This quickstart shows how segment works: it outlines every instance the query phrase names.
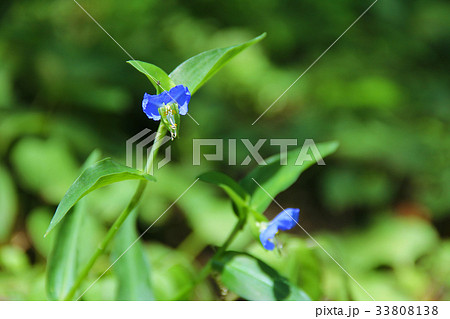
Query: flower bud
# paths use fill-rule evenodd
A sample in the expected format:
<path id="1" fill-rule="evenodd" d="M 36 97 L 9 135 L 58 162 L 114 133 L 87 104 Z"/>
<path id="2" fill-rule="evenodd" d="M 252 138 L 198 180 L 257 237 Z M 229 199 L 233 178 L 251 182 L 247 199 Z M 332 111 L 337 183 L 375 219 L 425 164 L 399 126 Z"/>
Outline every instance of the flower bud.
<path id="1" fill-rule="evenodd" d="M 178 136 L 179 127 L 180 121 L 180 117 L 178 104 L 174 102 L 173 102 L 166 104 L 158 109 L 158 111 L 161 116 L 161 120 L 168 130 L 170 132 L 172 140 Z"/>

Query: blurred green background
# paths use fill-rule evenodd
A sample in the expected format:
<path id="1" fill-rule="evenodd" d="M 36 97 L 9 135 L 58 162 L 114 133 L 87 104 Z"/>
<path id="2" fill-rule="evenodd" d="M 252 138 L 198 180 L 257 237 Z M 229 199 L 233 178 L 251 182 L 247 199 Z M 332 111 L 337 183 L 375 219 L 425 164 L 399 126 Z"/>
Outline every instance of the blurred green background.
<path id="1" fill-rule="evenodd" d="M 221 170 L 236 178 L 243 177 L 255 165 L 230 167 L 224 162 L 203 162 L 200 167 L 192 167 L 192 138 L 295 138 L 319 141 L 340 140 L 338 152 L 326 160 L 326 166 L 316 166 L 304 173 L 293 187 L 276 198 L 285 207 L 300 207 L 302 225 L 378 300 L 450 300 L 450 155 L 449 26 L 450 6 L 446 1 L 379 1 L 333 48 L 254 125 L 250 124 L 369 6 L 371 1 L 293 1 L 247 0 L 211 1 L 207 0 L 79 1 L 134 58 L 156 64 L 169 72 L 184 60 L 205 50 L 241 43 L 265 31 L 268 37 L 236 58 L 195 95 L 190 104 L 190 113 L 201 125 L 184 116 L 180 138 L 173 142 L 172 162 L 157 173 L 158 183 L 150 186 L 139 212 L 139 227 L 142 232 L 190 185 L 198 174 L 210 170 Z M 0 300 L 45 300 L 45 263 L 52 245 L 52 237 L 42 238 L 58 202 L 74 180 L 82 163 L 94 148 L 125 163 L 125 141 L 144 128 L 156 129 L 156 123 L 147 119 L 140 107 L 143 92 L 154 92 L 148 80 L 124 62 L 130 58 L 71 0 L 38 1 L 3 0 L 0 5 Z M 197 183 L 143 238 L 150 262 L 156 298 L 168 300 L 193 281 L 194 275 L 232 228 L 235 218 L 224 194 L 210 186 Z M 318 300 L 368 300 L 368 296 L 298 228 L 281 238 L 285 244 L 283 256 L 267 252 L 244 231 L 233 245 L 234 249 L 248 251 L 270 264 Z M 86 261 L 109 226 L 133 194 L 136 182 L 126 182 L 99 190 L 86 198 L 89 219 L 84 226 L 82 259 Z M 109 272 L 83 296 L 87 300 L 113 300 L 117 283 L 113 272 Z M 192 300 L 236 299 L 211 279 L 192 292 Z M 96 265 L 89 278 L 92 282 L 112 261 L 105 255 Z M 267 143 L 261 153 L 266 157 L 277 151 Z M 268 217 L 278 213 L 277 206 L 270 207 Z"/>

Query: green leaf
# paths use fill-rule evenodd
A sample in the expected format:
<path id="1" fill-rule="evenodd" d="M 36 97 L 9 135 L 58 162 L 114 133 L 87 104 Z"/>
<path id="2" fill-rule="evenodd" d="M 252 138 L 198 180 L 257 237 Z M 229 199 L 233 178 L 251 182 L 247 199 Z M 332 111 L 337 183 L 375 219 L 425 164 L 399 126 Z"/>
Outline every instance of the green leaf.
<path id="1" fill-rule="evenodd" d="M 78 255 L 79 245 L 79 237 L 82 223 L 85 212 L 85 202 L 82 200 L 77 203 L 74 209 L 73 213 L 63 220 L 57 233 L 52 251 L 48 259 L 46 277 L 46 288 L 49 300 L 63 300 L 66 295 L 69 291 L 76 280 L 79 257 Z M 100 157 L 100 151 L 94 150 L 84 164 L 82 170 L 94 164 Z"/>
<path id="2" fill-rule="evenodd" d="M 248 47 L 262 40 L 266 34 L 264 33 L 259 36 L 247 42 L 237 45 L 224 48 L 210 50 L 199 54 L 187 60 L 174 69 L 169 76 L 176 84 L 182 84 L 188 87 L 192 95 L 220 69 L 234 57 Z"/>
<path id="3" fill-rule="evenodd" d="M 234 202 L 238 205 L 242 205 L 245 206 L 250 197 L 248 193 L 235 181 L 227 175 L 219 172 L 207 172 L 197 177 L 202 181 L 216 185 L 223 189 L 227 194 L 233 202 Z"/>
<path id="4" fill-rule="evenodd" d="M 221 275 L 221 282 L 231 291 L 248 300 L 277 301 L 275 300 L 298 301 L 307 301 L 311 300 L 304 291 L 290 283 L 275 270 L 260 260 L 247 254 L 228 251 L 217 260 L 213 260 L 213 266 Z"/>
<path id="5" fill-rule="evenodd" d="M 80 201 L 75 207 L 72 214 L 63 220 L 57 234 L 52 252 L 48 260 L 46 284 L 47 295 L 50 300 L 63 300 L 73 285 L 76 279 L 78 266 L 78 242 L 83 216 L 85 213 L 85 205 L 84 201 Z"/>
<path id="6" fill-rule="evenodd" d="M 307 240 L 292 237 L 287 234 L 281 234 L 279 240 L 283 243 L 282 254 L 274 253 L 270 253 L 262 247 L 259 241 L 251 245 L 247 252 L 253 256 L 260 259 L 278 271 L 282 275 L 286 277 L 290 282 L 301 287 L 313 300 L 319 300 L 322 295 L 322 290 L 323 286 L 322 281 L 323 269 L 319 258 L 317 255 L 323 253 L 319 247 L 310 245 Z"/>
<path id="7" fill-rule="evenodd" d="M 114 270 L 118 278 L 118 283 L 117 300 L 154 300 L 154 296 L 150 281 L 150 265 L 146 258 L 142 245 L 140 241 L 134 242 L 138 237 L 136 229 L 136 210 L 130 214 L 118 232 L 114 240 L 114 244 L 111 256 L 114 262 L 117 258 L 121 258 L 114 264 Z M 132 243 L 133 247 L 129 248 Z"/>
<path id="8" fill-rule="evenodd" d="M 107 158 L 98 162 L 85 170 L 70 187 L 59 204 L 46 233 L 47 234 L 62 220 L 67 213 L 78 201 L 89 193 L 97 189 L 110 184 L 126 180 L 137 179 L 155 181 L 154 177 L 143 172 L 118 163 L 109 158 Z"/>
<path id="9" fill-rule="evenodd" d="M 171 78 L 167 74 L 164 70 L 152 64 L 140 61 L 134 60 L 130 60 L 126 62 L 130 64 L 140 72 L 146 75 L 157 91 L 157 93 L 161 93 L 164 90 L 169 91 L 175 85 Z M 159 81 L 159 86 L 157 82 L 154 81 Z"/>
<path id="10" fill-rule="evenodd" d="M 295 165 L 301 151 L 301 147 L 287 152 L 287 165 L 280 165 L 280 154 L 275 155 L 265 160 L 268 165 L 261 165 L 257 167 L 248 175 L 244 179 L 240 181 L 240 184 L 251 196 L 250 206 L 257 211 L 263 213 L 272 201 L 271 197 L 275 198 L 278 194 L 290 187 L 299 177 L 301 173 L 317 162 L 312 155 L 310 160 L 305 160 L 302 165 Z M 321 143 L 316 145 L 322 159 L 335 152 L 339 144 L 336 142 Z M 270 197 L 266 192 L 270 193 Z M 257 183 L 261 185 L 260 187 Z"/>

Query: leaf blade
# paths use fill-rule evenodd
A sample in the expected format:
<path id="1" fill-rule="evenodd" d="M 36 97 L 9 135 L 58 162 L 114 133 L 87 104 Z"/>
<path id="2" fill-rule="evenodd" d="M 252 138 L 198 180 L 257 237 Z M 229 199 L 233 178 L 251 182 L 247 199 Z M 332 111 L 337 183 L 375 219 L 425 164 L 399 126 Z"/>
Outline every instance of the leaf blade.
<path id="1" fill-rule="evenodd" d="M 46 235 L 61 221 L 68 212 L 78 201 L 89 193 L 97 189 L 110 184 L 126 180 L 138 179 L 139 180 L 148 180 L 155 181 L 154 177 L 143 172 L 116 162 L 109 158 L 106 158 L 87 168 L 75 181 L 70 187 L 59 204 L 47 230 Z"/>
<path id="2" fill-rule="evenodd" d="M 240 185 L 229 176 L 220 172 L 216 172 L 212 171 L 199 175 L 198 178 L 202 181 L 212 184 L 216 185 L 224 190 L 235 203 L 239 205 L 244 205 L 249 198 L 249 194 L 243 189 L 241 185 Z"/>
<path id="3" fill-rule="evenodd" d="M 47 294 L 50 300 L 63 300 L 66 295 L 69 291 L 76 280 L 78 265 L 78 254 L 77 252 L 78 240 L 85 211 L 85 206 L 84 201 L 80 200 L 76 205 L 72 214 L 63 220 L 57 233 L 52 250 L 48 259 L 46 275 L 46 288 Z M 100 152 L 96 150 L 90 154 L 82 168 L 86 168 L 94 164 L 100 157 Z"/>
<path id="4" fill-rule="evenodd" d="M 273 200 L 266 192 L 266 191 L 274 198 L 280 193 L 288 188 L 298 179 L 302 172 L 317 162 L 314 160 L 309 160 L 301 165 L 295 165 L 296 160 L 301 148 L 298 148 L 287 152 L 287 165 L 280 165 L 280 155 L 275 155 L 266 159 L 267 165 L 257 167 L 244 178 L 239 183 L 251 196 L 250 206 L 258 212 L 263 213 Z M 335 141 L 322 143 L 316 145 L 323 159 L 337 150 L 339 144 Z"/>
<path id="5" fill-rule="evenodd" d="M 210 50 L 199 54 L 185 61 L 174 69 L 168 76 L 177 84 L 182 84 L 188 87 L 192 95 L 207 81 L 228 62 L 234 57 L 248 47 L 262 40 L 267 35 L 264 33 L 259 36 L 247 42 L 224 48 Z"/>
<path id="6" fill-rule="evenodd" d="M 167 74 L 164 70 L 152 64 L 146 62 L 135 60 L 126 61 L 140 72 L 147 76 L 147 77 L 155 88 L 158 94 L 164 91 L 169 91 L 175 85 L 171 78 Z M 158 81 L 159 83 L 155 82 Z"/>
<path id="7" fill-rule="evenodd" d="M 114 240 L 114 244 L 111 256 L 113 260 L 113 262 L 117 260 L 114 265 L 114 270 L 119 280 L 116 300 L 138 301 L 150 300 L 154 300 L 154 295 L 150 280 L 150 265 L 145 255 L 140 241 L 134 242 L 138 237 L 135 225 L 137 215 L 135 210 L 126 220 L 118 232 Z"/>
<path id="8" fill-rule="evenodd" d="M 50 300 L 63 300 L 66 295 L 75 282 L 77 273 L 77 260 L 78 260 L 76 251 L 78 238 L 80 231 L 85 209 L 83 201 L 80 201 L 76 206 L 72 214 L 63 220 L 57 234 L 53 249 L 48 261 L 47 271 L 46 286 L 47 294 Z"/>
<path id="9" fill-rule="evenodd" d="M 275 270 L 260 260 L 248 254 L 228 251 L 218 259 L 213 261 L 213 268 L 221 274 L 221 282 L 229 289 L 240 296 L 248 300 L 255 300 L 274 301 L 278 300 L 295 301 L 307 301 L 312 300 L 304 291 L 290 283 Z"/>

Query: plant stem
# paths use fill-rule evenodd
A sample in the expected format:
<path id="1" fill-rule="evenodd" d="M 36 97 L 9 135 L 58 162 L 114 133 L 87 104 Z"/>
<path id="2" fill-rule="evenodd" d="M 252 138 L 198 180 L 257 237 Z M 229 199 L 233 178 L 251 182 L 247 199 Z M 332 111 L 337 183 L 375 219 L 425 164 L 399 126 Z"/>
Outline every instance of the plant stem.
<path id="1" fill-rule="evenodd" d="M 179 294 L 177 296 L 174 300 L 179 300 L 183 297 L 198 284 L 204 280 L 208 276 L 212 270 L 212 265 L 213 261 L 221 256 L 226 250 L 235 238 L 238 232 L 241 230 L 245 223 L 245 218 L 240 218 L 229 235 L 227 239 L 223 245 L 219 248 L 213 256 L 202 269 L 193 284 L 188 287 Z"/>
<path id="2" fill-rule="evenodd" d="M 228 247 L 232 242 L 237 234 L 242 228 L 245 223 L 245 220 L 241 218 L 236 224 L 229 236 L 225 242 L 217 251 L 213 256 L 211 259 L 212 260 L 219 257 L 225 252 Z"/>
<path id="3" fill-rule="evenodd" d="M 156 157 L 158 151 L 161 145 L 163 139 L 167 132 L 167 129 L 165 125 L 161 122 L 158 128 L 154 142 L 149 155 L 147 159 L 147 162 L 145 170 L 147 174 L 153 175 L 153 171 L 154 161 Z"/>
<path id="4" fill-rule="evenodd" d="M 80 272 L 76 280 L 64 299 L 65 300 L 72 300 L 75 294 L 97 260 L 105 251 L 107 247 L 131 212 L 136 208 L 140 201 L 148 182 L 147 180 L 141 180 L 137 188 L 135 193 L 127 206 L 109 229 L 105 237 L 99 245 L 90 259 Z M 153 171 L 153 164 L 162 140 L 167 131 L 165 125 L 161 122 L 158 129 L 151 151 L 147 159 L 147 162 L 145 170 L 148 175 Z"/>
<path id="5" fill-rule="evenodd" d="M 129 215 L 137 205 L 147 185 L 147 181 L 141 180 L 139 185 L 133 197 L 130 202 L 125 209 L 119 216 L 110 228 L 107 233 L 105 237 L 99 245 L 94 253 L 88 262 L 83 268 L 78 275 L 77 279 L 69 291 L 64 300 L 72 300 L 75 294 L 82 282 L 88 274 L 91 269 L 99 257 L 104 253 L 106 248 L 112 239 L 116 234 L 120 227 Z"/>

